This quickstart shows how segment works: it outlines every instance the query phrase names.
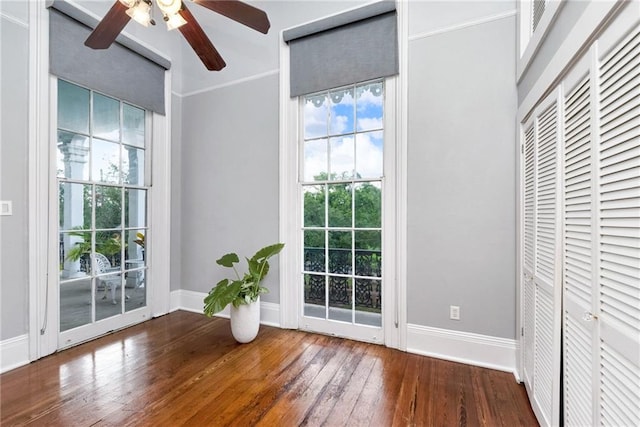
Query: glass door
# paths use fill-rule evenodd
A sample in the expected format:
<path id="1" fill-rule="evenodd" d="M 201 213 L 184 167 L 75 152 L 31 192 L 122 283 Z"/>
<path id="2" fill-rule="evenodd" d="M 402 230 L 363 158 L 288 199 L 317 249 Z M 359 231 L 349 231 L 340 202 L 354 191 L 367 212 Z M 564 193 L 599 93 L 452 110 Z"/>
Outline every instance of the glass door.
<path id="1" fill-rule="evenodd" d="M 148 156 L 147 117 L 145 110 L 65 81 L 58 79 L 57 162 L 59 234 L 59 347 L 65 347 L 122 327 L 148 317 L 147 290 L 146 237 L 149 231 L 147 220 L 148 183 L 146 170 Z"/>
<path id="2" fill-rule="evenodd" d="M 309 95 L 302 99 L 301 167 L 299 184 L 303 223 L 300 239 L 303 243 L 302 292 L 300 328 L 369 342 L 383 342 L 382 325 L 382 296 L 383 290 L 382 251 L 383 149 L 384 139 L 383 118 L 384 86 L 382 81 L 374 81 Z"/>

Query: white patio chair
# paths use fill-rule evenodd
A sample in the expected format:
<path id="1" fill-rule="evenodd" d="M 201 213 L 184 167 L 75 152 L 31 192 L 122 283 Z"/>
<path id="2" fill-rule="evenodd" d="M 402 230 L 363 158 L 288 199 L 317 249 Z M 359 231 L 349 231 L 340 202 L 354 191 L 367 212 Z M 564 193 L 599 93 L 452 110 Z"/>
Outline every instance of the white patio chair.
<path id="1" fill-rule="evenodd" d="M 117 305 L 116 294 L 117 287 L 122 285 L 121 274 L 109 274 L 102 276 L 102 274 L 111 272 L 116 273 L 120 273 L 120 268 L 113 268 L 110 262 L 106 256 L 100 253 L 95 253 L 96 274 L 101 275 L 97 279 L 97 285 L 102 284 L 105 292 L 102 299 L 107 299 L 107 293 L 110 289 L 111 293 L 112 303 Z"/>

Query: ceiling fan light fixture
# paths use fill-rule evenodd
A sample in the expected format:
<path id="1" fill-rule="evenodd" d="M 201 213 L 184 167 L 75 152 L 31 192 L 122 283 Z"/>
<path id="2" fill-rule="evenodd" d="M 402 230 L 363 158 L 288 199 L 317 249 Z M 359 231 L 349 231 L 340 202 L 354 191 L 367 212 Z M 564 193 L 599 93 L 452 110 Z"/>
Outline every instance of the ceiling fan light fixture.
<path id="1" fill-rule="evenodd" d="M 157 5 L 164 14 L 169 16 L 177 14 L 181 8 L 182 4 L 182 0 L 156 0 Z"/>
<path id="2" fill-rule="evenodd" d="M 168 30 L 173 30 L 178 28 L 182 26 L 183 25 L 187 24 L 187 22 L 179 13 L 176 13 L 172 14 L 165 14 L 164 17 L 167 27 Z"/>
<path id="3" fill-rule="evenodd" d="M 129 8 L 126 12 L 132 19 L 144 26 L 148 27 L 150 23 L 152 25 L 156 25 L 151 16 L 151 3 L 144 0 L 138 0 L 133 6 Z"/>

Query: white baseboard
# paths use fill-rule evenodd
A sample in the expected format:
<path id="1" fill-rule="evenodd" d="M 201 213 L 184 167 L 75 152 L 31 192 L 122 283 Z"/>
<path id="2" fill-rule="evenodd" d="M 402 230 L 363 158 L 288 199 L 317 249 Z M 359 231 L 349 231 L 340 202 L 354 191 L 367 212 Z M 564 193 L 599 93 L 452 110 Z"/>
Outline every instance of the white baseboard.
<path id="1" fill-rule="evenodd" d="M 519 378 L 516 367 L 516 355 L 517 341 L 515 340 L 470 333 L 411 324 L 407 324 L 407 351 L 413 353 L 477 366 L 514 373 L 515 378 Z"/>
<path id="2" fill-rule="evenodd" d="M 177 290 L 171 292 L 170 298 L 171 304 L 170 311 L 183 310 L 202 314 L 204 307 L 204 299 L 207 293 L 185 290 Z M 277 327 L 280 327 L 280 317 L 279 304 L 261 301 L 261 324 Z M 227 307 L 221 312 L 215 315 L 218 317 L 229 318 L 229 308 Z"/>
<path id="3" fill-rule="evenodd" d="M 26 334 L 20 336 L 1 341 L 0 342 L 0 373 L 3 373 L 29 363 L 29 342 L 28 335 Z"/>

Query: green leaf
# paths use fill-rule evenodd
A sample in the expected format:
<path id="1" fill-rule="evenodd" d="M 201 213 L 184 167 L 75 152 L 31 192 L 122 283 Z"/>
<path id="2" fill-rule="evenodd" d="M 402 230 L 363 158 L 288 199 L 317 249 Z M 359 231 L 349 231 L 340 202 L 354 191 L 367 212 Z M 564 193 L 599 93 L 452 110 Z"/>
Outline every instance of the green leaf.
<path id="1" fill-rule="evenodd" d="M 259 261 L 268 259 L 277 254 L 284 248 L 285 244 L 283 243 L 277 243 L 263 248 L 256 252 L 252 259 Z"/>
<path id="2" fill-rule="evenodd" d="M 253 259 L 246 258 L 248 266 L 249 272 L 252 278 L 258 279 L 258 277 L 260 269 L 260 263 L 254 259 L 252 258 Z"/>
<path id="3" fill-rule="evenodd" d="M 205 305 L 204 308 L 204 314 L 210 317 L 216 313 L 221 311 L 238 297 L 241 289 L 242 283 L 241 281 L 235 281 L 231 282 L 227 279 L 223 279 L 212 289 L 204 300 Z"/>
<path id="4" fill-rule="evenodd" d="M 239 262 L 239 258 L 237 254 L 235 253 L 229 253 L 224 255 L 220 258 L 221 259 L 216 260 L 216 263 L 222 266 L 227 267 L 233 267 L 233 264 Z"/>

